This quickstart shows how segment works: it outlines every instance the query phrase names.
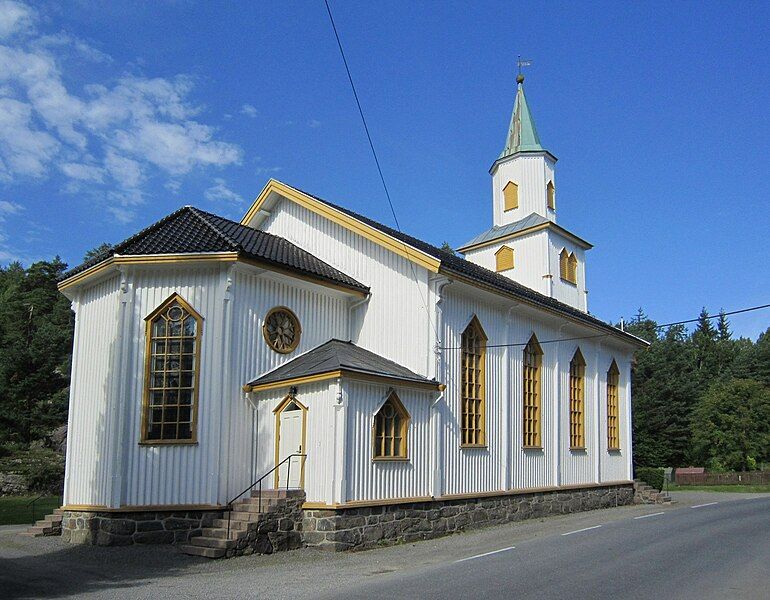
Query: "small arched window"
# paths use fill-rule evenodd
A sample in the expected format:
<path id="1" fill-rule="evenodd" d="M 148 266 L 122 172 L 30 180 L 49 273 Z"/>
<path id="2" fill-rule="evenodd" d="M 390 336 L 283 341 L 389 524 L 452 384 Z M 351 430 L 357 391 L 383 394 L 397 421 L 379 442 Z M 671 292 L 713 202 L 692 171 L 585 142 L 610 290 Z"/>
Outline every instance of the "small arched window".
<path id="1" fill-rule="evenodd" d="M 509 270 L 514 268 L 514 250 L 507 246 L 503 246 L 495 253 L 496 263 L 496 271 L 499 272 Z"/>
<path id="2" fill-rule="evenodd" d="M 180 295 L 174 294 L 146 318 L 146 335 L 147 341 L 145 387 L 142 434 L 142 442 L 151 444 L 174 443 L 195 443 L 196 431 L 201 331 L 203 319 Z"/>
<path id="3" fill-rule="evenodd" d="M 461 347 L 461 429 L 462 435 L 461 440 L 462 446 L 469 447 L 485 446 L 485 358 L 487 338 L 478 320 L 475 315 L 462 334 Z"/>
<path id="4" fill-rule="evenodd" d="M 395 392 L 391 392 L 388 398 L 375 415 L 374 420 L 373 453 L 374 459 L 387 460 L 405 459 L 408 457 L 407 450 L 407 436 L 410 417 L 400 400 Z"/>
<path id="5" fill-rule="evenodd" d="M 518 185 L 510 180 L 503 188 L 504 204 L 504 210 L 507 211 L 515 209 L 519 207 L 518 190 Z"/>
<path id="6" fill-rule="evenodd" d="M 565 281 L 575 284 L 577 283 L 577 259 L 574 253 L 569 253 L 564 247 L 559 255 L 560 273 L 560 278 Z"/>
<path id="7" fill-rule="evenodd" d="M 607 440 L 608 450 L 615 451 L 620 449 L 619 428 L 619 370 L 614 358 L 607 373 Z"/>
<path id="8" fill-rule="evenodd" d="M 542 448 L 541 435 L 541 369 L 543 352 L 534 333 L 523 351 L 523 408 L 523 447 L 528 448 Z"/>
<path id="9" fill-rule="evenodd" d="M 569 380 L 569 433 L 570 449 L 575 450 L 581 450 L 585 448 L 585 368 L 586 364 L 580 349 L 577 349 L 570 363 Z"/>
<path id="10" fill-rule="evenodd" d="M 550 210 L 555 210 L 555 188 L 553 182 L 549 181 L 547 185 L 547 205 Z"/>

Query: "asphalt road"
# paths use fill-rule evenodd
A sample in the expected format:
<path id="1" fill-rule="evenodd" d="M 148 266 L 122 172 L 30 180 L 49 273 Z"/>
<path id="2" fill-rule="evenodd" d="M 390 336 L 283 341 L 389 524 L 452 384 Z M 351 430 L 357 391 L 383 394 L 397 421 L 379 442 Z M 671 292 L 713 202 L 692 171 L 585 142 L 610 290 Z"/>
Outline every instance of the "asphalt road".
<path id="1" fill-rule="evenodd" d="M 630 506 L 504 525 L 419 543 L 387 547 L 364 552 L 331 554 L 312 549 L 218 561 L 188 557 L 169 547 L 98 548 L 66 545 L 58 538 L 26 538 L 15 535 L 12 529 L 0 530 L 0 598 L 85 598 L 108 599 L 175 598 L 216 599 L 394 598 L 517 598 L 614 598 L 770 599 L 770 495 L 695 494 L 677 494 L 677 505 Z"/>

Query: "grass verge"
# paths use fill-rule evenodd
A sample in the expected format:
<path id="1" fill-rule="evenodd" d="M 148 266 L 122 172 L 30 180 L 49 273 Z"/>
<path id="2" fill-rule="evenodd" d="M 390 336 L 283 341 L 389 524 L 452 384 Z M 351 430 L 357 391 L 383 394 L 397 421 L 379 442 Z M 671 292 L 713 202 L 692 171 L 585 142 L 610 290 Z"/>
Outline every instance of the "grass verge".
<path id="1" fill-rule="evenodd" d="M 44 496 L 35 502 L 34 511 L 34 516 L 30 502 L 37 496 L 10 496 L 0 497 L 0 525 L 21 524 L 30 524 L 50 513 L 61 505 L 61 498 L 58 496 Z"/>
<path id="2" fill-rule="evenodd" d="M 669 484 L 668 491 L 696 491 L 719 492 L 746 493 L 770 493 L 770 485 L 715 485 L 711 486 L 699 485 L 690 485 L 680 486 L 673 484 Z"/>

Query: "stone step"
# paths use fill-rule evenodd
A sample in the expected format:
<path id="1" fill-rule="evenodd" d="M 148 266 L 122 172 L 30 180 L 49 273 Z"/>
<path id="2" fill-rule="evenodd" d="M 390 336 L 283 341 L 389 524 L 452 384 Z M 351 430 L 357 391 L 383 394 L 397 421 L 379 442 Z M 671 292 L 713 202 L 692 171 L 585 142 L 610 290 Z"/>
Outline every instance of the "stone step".
<path id="1" fill-rule="evenodd" d="M 243 531 L 247 530 L 250 522 L 248 521 L 235 519 L 231 514 L 230 525 L 231 530 Z M 217 528 L 228 528 L 228 521 L 226 517 L 223 519 L 215 519 L 212 521 L 212 525 Z"/>
<path id="2" fill-rule="evenodd" d="M 40 526 L 36 525 L 19 534 L 29 537 L 41 537 L 49 535 L 53 535 L 58 532 L 52 527 Z"/>
<path id="3" fill-rule="evenodd" d="M 61 515 L 63 514 L 63 510 L 60 508 L 58 508 L 53 510 L 52 514 L 57 515 Z"/>
<path id="4" fill-rule="evenodd" d="M 232 504 L 233 510 L 259 511 L 265 512 L 277 506 L 281 503 L 281 499 L 269 498 L 262 498 L 261 503 L 258 498 L 249 498 L 247 499 L 240 500 Z"/>
<path id="5" fill-rule="evenodd" d="M 226 525 L 225 527 L 205 528 L 201 528 L 201 535 L 205 537 L 224 539 L 228 539 Z M 248 533 L 244 530 L 234 530 L 231 526 L 229 539 L 236 540 Z"/>
<path id="6" fill-rule="evenodd" d="M 189 544 L 179 545 L 178 547 L 180 551 L 188 555 L 199 556 L 209 558 L 221 558 L 225 556 L 226 550 L 222 548 L 215 548 L 189 545 Z"/>
<path id="7" fill-rule="evenodd" d="M 233 548 L 236 544 L 236 540 L 231 540 L 202 536 L 197 536 L 190 539 L 190 545 L 205 547 L 225 549 Z"/>
<path id="8" fill-rule="evenodd" d="M 61 524 L 62 520 L 62 516 L 60 515 L 52 514 L 44 517 L 42 520 L 38 521 L 38 523 L 45 522 L 45 523 L 56 524 Z"/>
<path id="9" fill-rule="evenodd" d="M 294 497 L 299 497 L 303 495 L 305 491 L 301 490 L 289 489 L 290 490 L 282 489 L 262 489 L 262 498 L 278 498 L 282 499 Z M 255 498 L 259 496 L 259 490 L 256 489 L 251 491 L 251 497 Z"/>
<path id="10" fill-rule="evenodd" d="M 259 521 L 262 517 L 264 513 L 255 512 L 239 511 L 233 511 L 231 514 L 231 521 L 233 520 L 253 522 Z"/>

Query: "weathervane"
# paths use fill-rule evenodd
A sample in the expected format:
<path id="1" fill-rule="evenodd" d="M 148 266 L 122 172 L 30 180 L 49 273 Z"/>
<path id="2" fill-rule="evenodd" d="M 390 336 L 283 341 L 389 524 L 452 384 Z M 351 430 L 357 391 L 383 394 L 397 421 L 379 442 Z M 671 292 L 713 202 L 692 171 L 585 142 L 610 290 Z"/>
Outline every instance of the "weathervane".
<path id="1" fill-rule="evenodd" d="M 518 84 L 524 82 L 524 76 L 522 72 L 522 67 L 527 67 L 532 65 L 532 60 L 528 59 L 522 59 L 520 54 L 517 59 L 518 73 L 516 80 Z"/>

